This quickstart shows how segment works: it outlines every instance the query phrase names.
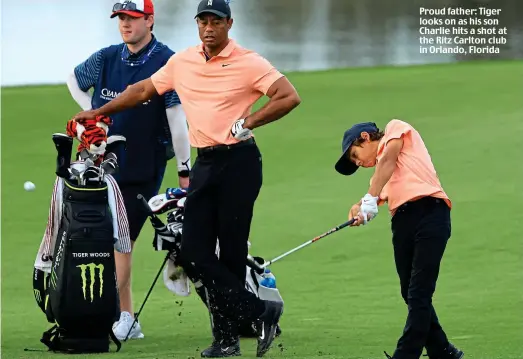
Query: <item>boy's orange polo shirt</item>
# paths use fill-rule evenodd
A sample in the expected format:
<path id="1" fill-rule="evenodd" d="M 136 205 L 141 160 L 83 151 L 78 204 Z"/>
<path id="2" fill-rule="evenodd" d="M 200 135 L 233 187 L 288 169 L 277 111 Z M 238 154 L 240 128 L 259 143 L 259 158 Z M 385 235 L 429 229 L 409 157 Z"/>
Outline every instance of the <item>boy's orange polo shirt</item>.
<path id="1" fill-rule="evenodd" d="M 384 137 L 379 141 L 377 162 L 382 158 L 388 142 L 393 139 L 403 138 L 403 146 L 398 157 L 396 167 L 390 179 L 384 187 L 380 195 L 380 204 L 388 202 L 389 211 L 393 215 L 398 207 L 407 202 L 415 200 L 426 196 L 430 196 L 443 199 L 451 209 L 452 204 L 449 198 L 443 189 L 435 169 L 428 151 L 420 135 L 412 126 L 405 122 L 400 120 L 394 119 L 388 123 L 384 131 Z"/>

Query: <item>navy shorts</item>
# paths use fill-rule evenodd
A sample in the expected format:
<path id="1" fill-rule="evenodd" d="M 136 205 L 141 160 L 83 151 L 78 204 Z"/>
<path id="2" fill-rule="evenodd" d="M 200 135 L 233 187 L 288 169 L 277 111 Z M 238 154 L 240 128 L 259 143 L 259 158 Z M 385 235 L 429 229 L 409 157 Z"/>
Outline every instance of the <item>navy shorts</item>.
<path id="1" fill-rule="evenodd" d="M 144 206 L 143 201 L 137 198 L 138 194 L 144 196 L 147 201 L 152 197 L 158 194 L 162 183 L 164 171 L 162 171 L 157 180 L 143 183 L 131 184 L 124 184 L 120 185 L 120 188 L 126 209 L 129 224 L 130 236 L 131 241 L 136 241 L 148 217 L 148 215 Z"/>

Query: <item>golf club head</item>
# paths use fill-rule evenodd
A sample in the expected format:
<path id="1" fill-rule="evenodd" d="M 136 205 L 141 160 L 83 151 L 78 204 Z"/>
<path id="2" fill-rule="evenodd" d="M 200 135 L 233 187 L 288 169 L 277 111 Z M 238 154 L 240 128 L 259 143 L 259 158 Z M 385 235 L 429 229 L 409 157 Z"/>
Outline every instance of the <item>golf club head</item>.
<path id="1" fill-rule="evenodd" d="M 56 133 L 52 135 L 52 139 L 55 145 L 57 152 L 56 168 L 55 171 L 56 175 L 63 178 L 67 178 L 69 175 L 68 169 L 70 165 L 71 161 L 72 148 L 73 144 L 73 139 L 65 134 L 60 133 Z"/>
<path id="2" fill-rule="evenodd" d="M 104 173 L 112 175 L 116 173 L 117 173 L 119 167 L 118 166 L 117 160 L 115 158 L 111 157 L 112 158 L 106 159 L 103 163 L 102 161 L 101 168 L 103 169 Z"/>
<path id="3" fill-rule="evenodd" d="M 90 168 L 90 167 L 94 166 L 94 161 L 89 157 L 85 159 L 85 164 L 86 168 Z"/>
<path id="4" fill-rule="evenodd" d="M 100 168 L 93 166 L 86 168 L 85 172 L 82 173 L 82 177 L 84 181 L 84 185 L 88 180 L 97 180 L 99 181 L 100 176 L 101 178 Z"/>
<path id="5" fill-rule="evenodd" d="M 105 157 L 107 158 L 111 153 L 114 155 L 115 159 L 117 159 L 117 155 L 122 153 L 122 152 L 126 150 L 126 139 L 124 136 L 118 135 L 113 135 L 108 137 L 107 141 L 107 145 L 105 151 Z"/>
<path id="6" fill-rule="evenodd" d="M 79 179 L 79 178 L 81 174 L 78 169 L 77 169 L 73 167 L 71 168 L 69 168 L 69 173 L 70 173 L 78 179 Z"/>
<path id="7" fill-rule="evenodd" d="M 88 153 L 87 149 L 83 149 L 78 155 L 79 160 L 86 161 L 90 156 L 89 151 Z"/>
<path id="8" fill-rule="evenodd" d="M 79 182 L 79 177 L 80 175 L 78 171 L 71 168 L 68 168 L 69 177 L 67 177 L 71 180 L 77 180 L 75 181 Z"/>

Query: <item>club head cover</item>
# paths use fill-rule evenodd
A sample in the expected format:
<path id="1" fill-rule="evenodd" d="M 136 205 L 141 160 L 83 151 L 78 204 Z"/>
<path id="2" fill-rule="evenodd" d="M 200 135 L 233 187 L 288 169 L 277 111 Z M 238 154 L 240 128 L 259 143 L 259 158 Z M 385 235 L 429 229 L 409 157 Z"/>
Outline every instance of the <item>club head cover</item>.
<path id="1" fill-rule="evenodd" d="M 68 170 L 70 166 L 71 160 L 73 142 L 73 138 L 72 138 L 65 134 L 60 133 L 56 133 L 51 136 L 57 152 L 56 165 L 55 174 L 60 177 L 65 178 L 69 178 L 69 172 Z"/>
<path id="2" fill-rule="evenodd" d="M 165 194 L 168 199 L 180 199 L 186 197 L 187 193 L 187 191 L 181 188 L 167 188 Z"/>

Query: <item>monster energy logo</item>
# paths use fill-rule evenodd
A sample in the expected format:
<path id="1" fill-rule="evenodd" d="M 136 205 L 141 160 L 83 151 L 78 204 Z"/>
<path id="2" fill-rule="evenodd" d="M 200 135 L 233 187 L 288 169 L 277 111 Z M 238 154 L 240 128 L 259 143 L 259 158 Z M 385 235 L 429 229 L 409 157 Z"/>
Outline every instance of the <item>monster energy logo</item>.
<path id="1" fill-rule="evenodd" d="M 34 289 L 34 294 L 37 301 L 37 302 L 41 302 L 42 300 L 40 292 L 40 290 L 36 289 Z"/>
<path id="2" fill-rule="evenodd" d="M 50 281 L 51 286 L 55 289 L 56 289 L 57 283 L 57 276 L 55 271 L 53 267 L 51 274 Z"/>
<path id="3" fill-rule="evenodd" d="M 86 272 L 88 269 L 89 273 L 90 285 L 90 289 L 89 293 L 90 293 L 91 302 L 95 301 L 94 300 L 94 285 L 96 281 L 95 272 L 98 267 L 99 272 L 98 279 L 99 277 L 100 284 L 99 297 L 101 297 L 103 292 L 103 274 L 104 268 L 103 264 L 88 263 L 90 264 L 83 264 L 76 266 L 81 269 L 82 287 L 83 293 L 85 301 L 87 300 L 86 289 L 87 285 L 87 281 Z"/>

